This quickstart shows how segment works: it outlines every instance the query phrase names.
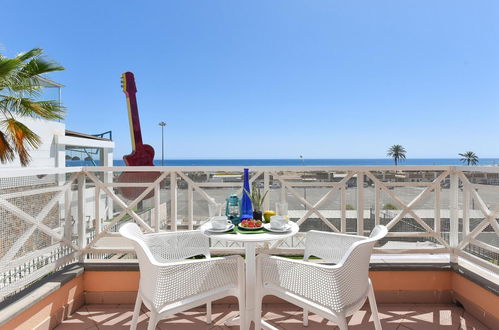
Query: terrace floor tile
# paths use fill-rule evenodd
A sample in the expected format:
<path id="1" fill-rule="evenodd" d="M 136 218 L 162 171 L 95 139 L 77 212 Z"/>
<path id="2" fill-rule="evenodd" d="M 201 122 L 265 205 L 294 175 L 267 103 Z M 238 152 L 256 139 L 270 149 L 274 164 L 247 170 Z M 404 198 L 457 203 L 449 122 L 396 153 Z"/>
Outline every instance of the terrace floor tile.
<path id="1" fill-rule="evenodd" d="M 385 304 L 378 307 L 383 329 L 414 330 L 426 329 L 479 330 L 488 329 L 485 325 L 456 305 L 395 305 Z M 56 330 L 86 330 L 90 329 L 107 330 L 129 329 L 133 312 L 133 305 L 87 305 L 82 307 L 59 325 Z M 158 322 L 157 330 L 173 329 L 178 330 L 204 329 L 209 330 L 221 330 L 238 329 L 238 327 L 227 327 L 225 322 L 238 314 L 238 304 L 215 304 L 212 308 L 212 324 L 206 324 L 206 308 L 202 306 L 169 317 Z M 309 330 L 324 329 L 337 330 L 336 324 L 310 312 L 308 327 L 303 327 L 302 321 L 303 313 L 299 307 L 289 304 L 263 304 L 262 309 L 263 319 L 280 329 L 286 330 L 305 329 Z M 374 329 L 371 311 L 367 305 L 348 319 L 348 323 L 351 330 Z M 149 313 L 143 305 L 139 318 L 138 329 L 146 329 L 149 318 Z"/>

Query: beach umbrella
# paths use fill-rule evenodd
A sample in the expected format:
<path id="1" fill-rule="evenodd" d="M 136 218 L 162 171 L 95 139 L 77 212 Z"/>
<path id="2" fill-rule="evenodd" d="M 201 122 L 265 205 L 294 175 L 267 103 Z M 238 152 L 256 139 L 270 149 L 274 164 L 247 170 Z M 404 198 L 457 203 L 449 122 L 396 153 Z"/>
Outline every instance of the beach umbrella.
<path id="1" fill-rule="evenodd" d="M 249 171 L 246 167 L 244 170 L 243 186 L 243 190 L 241 204 L 241 220 L 243 219 L 252 218 L 252 203 L 250 197 L 249 197 L 247 192 L 250 192 L 249 177 L 248 171 Z"/>

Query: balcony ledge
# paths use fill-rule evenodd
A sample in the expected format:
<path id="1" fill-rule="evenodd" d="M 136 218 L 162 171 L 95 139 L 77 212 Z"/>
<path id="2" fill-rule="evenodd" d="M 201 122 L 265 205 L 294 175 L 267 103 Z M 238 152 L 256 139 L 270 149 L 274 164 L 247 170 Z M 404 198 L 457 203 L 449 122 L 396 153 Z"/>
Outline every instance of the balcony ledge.
<path id="1" fill-rule="evenodd" d="M 107 261 L 71 265 L 41 280 L 34 285 L 0 303 L 0 327 L 32 326 L 32 328 L 42 326 L 52 328 L 61 322 L 83 305 L 100 303 L 107 304 L 130 304 L 134 302 L 138 276 L 138 262 L 111 262 Z M 446 304 L 454 303 L 463 306 L 466 311 L 492 328 L 499 328 L 499 286 L 492 282 L 456 264 L 438 262 L 432 263 L 373 263 L 370 270 L 379 303 Z M 268 298 L 265 303 L 282 303 L 279 299 Z M 54 298 L 61 290 L 62 297 Z M 232 303 L 226 299 L 218 303 Z M 45 309 L 51 303 L 50 312 Z M 122 272 L 131 272 L 127 276 Z"/>

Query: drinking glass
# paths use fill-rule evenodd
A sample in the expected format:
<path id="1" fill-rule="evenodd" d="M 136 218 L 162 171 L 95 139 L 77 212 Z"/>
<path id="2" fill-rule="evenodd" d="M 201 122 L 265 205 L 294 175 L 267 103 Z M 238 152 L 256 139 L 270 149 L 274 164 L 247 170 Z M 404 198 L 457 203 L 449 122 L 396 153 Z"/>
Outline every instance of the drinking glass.
<path id="1" fill-rule="evenodd" d="M 222 204 L 220 203 L 212 202 L 210 203 L 209 204 L 209 217 L 212 218 L 216 216 L 221 216 L 222 206 Z"/>
<path id="2" fill-rule="evenodd" d="M 283 216 L 287 217 L 288 215 L 288 203 L 284 202 L 277 202 L 276 205 L 276 215 Z"/>

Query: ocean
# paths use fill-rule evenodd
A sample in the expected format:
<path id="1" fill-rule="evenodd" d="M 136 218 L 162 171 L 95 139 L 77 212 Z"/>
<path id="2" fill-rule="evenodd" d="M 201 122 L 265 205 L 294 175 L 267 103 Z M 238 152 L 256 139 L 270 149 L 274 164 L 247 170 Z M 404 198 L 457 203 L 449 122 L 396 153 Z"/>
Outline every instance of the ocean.
<path id="1" fill-rule="evenodd" d="M 393 160 L 387 159 L 292 159 L 168 159 L 164 161 L 164 166 L 370 166 L 394 165 Z M 400 165 L 451 165 L 458 166 L 464 164 L 458 159 L 450 159 L 427 158 L 425 159 L 408 159 L 400 163 Z M 94 166 L 90 161 L 78 160 L 66 160 L 66 166 Z M 478 165 L 499 165 L 499 158 L 481 158 Z M 125 166 L 123 160 L 113 160 L 113 166 Z M 155 166 L 161 166 L 161 160 L 154 160 Z M 95 165 L 100 165 L 97 160 Z"/>
<path id="2" fill-rule="evenodd" d="M 369 165 L 373 166 L 390 165 L 394 165 L 393 159 L 385 159 L 297 159 L 168 159 L 164 161 L 164 166 L 304 166 L 365 166 Z M 458 166 L 464 164 L 458 159 L 444 159 L 428 158 L 426 159 L 408 159 L 400 163 L 400 165 L 454 165 Z M 499 158 L 484 158 L 479 160 L 479 165 L 499 165 Z M 124 166 L 123 160 L 114 160 L 114 166 Z M 155 160 L 154 165 L 161 166 L 161 160 Z"/>

